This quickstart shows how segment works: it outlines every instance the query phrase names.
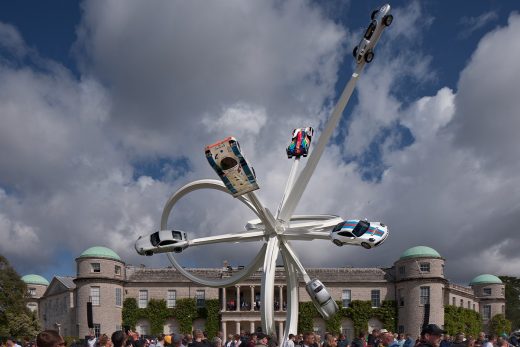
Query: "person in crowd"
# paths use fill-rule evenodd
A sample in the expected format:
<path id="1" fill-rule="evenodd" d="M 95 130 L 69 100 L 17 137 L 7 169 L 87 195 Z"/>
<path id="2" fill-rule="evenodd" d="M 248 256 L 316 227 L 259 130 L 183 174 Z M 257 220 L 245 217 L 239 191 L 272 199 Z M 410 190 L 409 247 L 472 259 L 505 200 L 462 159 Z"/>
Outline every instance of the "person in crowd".
<path id="1" fill-rule="evenodd" d="M 508 337 L 506 333 L 502 333 L 497 339 L 497 344 L 495 344 L 499 347 L 507 347 L 509 346 Z"/>
<path id="2" fill-rule="evenodd" d="M 212 343 L 212 347 L 221 347 L 223 346 L 223 342 L 222 338 L 223 334 L 220 330 L 213 339 Z"/>
<path id="3" fill-rule="evenodd" d="M 379 333 L 379 329 L 375 328 L 374 328 L 370 334 L 368 335 L 367 344 L 370 347 L 377 347 L 376 342 L 377 337 L 378 339 Z"/>
<path id="4" fill-rule="evenodd" d="M 65 347 L 66 343 L 62 337 L 61 337 L 57 331 L 53 330 L 44 330 L 37 335 L 36 340 L 36 346 L 39 347 Z"/>
<path id="5" fill-rule="evenodd" d="M 412 337 L 411 334 L 410 335 L 409 333 L 405 334 L 405 338 L 406 337 L 405 341 L 403 345 L 403 347 L 412 347 L 415 345 L 415 341 Z"/>
<path id="6" fill-rule="evenodd" d="M 165 347 L 165 335 L 163 334 L 159 334 L 157 338 L 157 341 L 155 345 L 157 347 Z"/>
<path id="7" fill-rule="evenodd" d="M 496 346 L 497 338 L 497 336 L 493 334 L 491 334 L 486 342 L 483 343 L 482 347 L 492 347 Z"/>
<path id="8" fill-rule="evenodd" d="M 293 334 L 289 334 L 288 339 L 285 343 L 285 346 L 283 347 L 295 347 L 295 342 L 296 336 Z"/>
<path id="9" fill-rule="evenodd" d="M 110 339 L 107 334 L 102 334 L 99 339 L 98 341 L 98 345 L 101 347 L 112 347 L 112 343 Z"/>
<path id="10" fill-rule="evenodd" d="M 475 342 L 475 347 L 482 347 L 487 340 L 486 338 L 486 334 L 484 332 L 480 332 Z"/>
<path id="11" fill-rule="evenodd" d="M 172 345 L 172 347 L 184 347 L 183 342 L 184 344 L 184 336 L 181 334 L 175 334 L 172 339 L 171 341 Z"/>
<path id="12" fill-rule="evenodd" d="M 337 337 L 332 334 L 328 334 L 325 342 L 326 342 L 328 347 L 338 347 L 338 341 Z"/>
<path id="13" fill-rule="evenodd" d="M 315 343 L 315 337 L 314 333 L 310 332 L 305 332 L 303 335 L 303 346 L 306 347 L 312 347 Z"/>
<path id="14" fill-rule="evenodd" d="M 467 342 L 467 347 L 475 347 L 475 343 L 476 339 L 471 335 L 470 334 L 467 338 L 466 344 Z"/>
<path id="15" fill-rule="evenodd" d="M 435 347 L 439 345 L 442 335 L 447 332 L 435 324 L 429 324 L 424 326 L 421 332 L 420 339 L 418 343 L 415 347 Z"/>
<path id="16" fill-rule="evenodd" d="M 315 334 L 315 340 L 314 347 L 322 347 L 322 345 L 321 336 L 319 334 Z"/>
<path id="17" fill-rule="evenodd" d="M 397 341 L 399 345 L 399 347 L 403 347 L 405 342 L 406 341 L 405 336 L 403 333 L 399 333 L 397 337 Z"/>
<path id="18" fill-rule="evenodd" d="M 110 338 L 114 347 L 122 347 L 126 346 L 126 341 L 128 338 L 124 331 L 120 330 L 116 330 L 118 331 L 114 331 L 114 332 Z"/>
<path id="19" fill-rule="evenodd" d="M 200 329 L 196 329 L 194 332 L 192 342 L 187 345 L 189 347 L 210 347 L 210 345 L 203 333 Z"/>
<path id="20" fill-rule="evenodd" d="M 354 338 L 351 344 L 351 347 L 366 347 L 366 333 L 365 331 L 361 331 L 356 338 Z"/>
<path id="21" fill-rule="evenodd" d="M 467 347 L 467 343 L 465 338 L 465 334 L 463 332 L 459 332 L 455 335 L 453 343 L 452 342 L 451 347 Z"/>
<path id="22" fill-rule="evenodd" d="M 232 346 L 234 339 L 234 338 L 233 334 L 228 334 L 227 339 L 225 343 L 225 347 L 234 347 L 234 345 Z"/>
<path id="23" fill-rule="evenodd" d="M 256 336 L 257 343 L 255 347 L 267 347 L 268 343 L 268 336 L 265 334 L 261 333 L 257 333 Z"/>
<path id="24" fill-rule="evenodd" d="M 513 335 L 512 333 L 509 339 L 509 342 L 512 346 L 517 347 L 518 347 L 519 341 L 517 336 L 513 332 Z"/>
<path id="25" fill-rule="evenodd" d="M 338 342 L 337 340 L 338 347 L 348 347 L 350 343 L 345 334 L 341 333 L 340 335 L 339 333 Z"/>

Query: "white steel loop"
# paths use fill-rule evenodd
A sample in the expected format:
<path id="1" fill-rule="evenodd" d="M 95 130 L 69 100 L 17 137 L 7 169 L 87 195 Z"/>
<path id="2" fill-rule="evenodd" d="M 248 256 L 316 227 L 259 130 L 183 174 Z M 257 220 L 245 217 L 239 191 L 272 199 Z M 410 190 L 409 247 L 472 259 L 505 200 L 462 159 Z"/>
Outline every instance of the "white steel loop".
<path id="1" fill-rule="evenodd" d="M 286 322 L 284 334 L 284 338 L 283 342 L 287 341 L 289 334 L 297 334 L 298 319 L 299 307 L 299 289 L 298 274 L 296 269 L 291 261 L 287 259 L 286 251 L 282 248 L 281 252 L 284 262 L 284 266 L 287 277 L 286 295 L 287 297 L 287 305 Z"/>
<path id="2" fill-rule="evenodd" d="M 255 271 L 260 267 L 261 262 L 264 258 L 267 247 L 265 243 L 255 258 L 242 270 L 228 278 L 220 280 L 211 280 L 196 276 L 184 269 L 177 261 L 171 252 L 167 254 L 168 257 L 173 266 L 184 276 L 194 282 L 199 284 L 214 288 L 225 287 L 235 284 L 250 276 Z M 207 179 L 192 182 L 182 187 L 172 195 L 165 205 L 161 219 L 161 230 L 167 229 L 168 219 L 172 209 L 179 200 L 188 193 L 201 189 L 213 189 L 221 191 L 231 195 L 225 186 L 221 181 Z M 270 224 L 266 219 L 257 212 L 256 208 L 252 205 L 250 201 L 244 197 L 238 197 L 238 199 L 251 209 L 259 218 L 263 219 L 265 224 Z"/>
<path id="3" fill-rule="evenodd" d="M 265 334 L 270 335 L 275 334 L 274 311 L 274 286 L 276 266 L 276 262 L 279 251 L 279 241 L 277 236 L 271 236 L 267 244 L 267 249 L 263 269 L 261 288 L 262 288 L 261 295 L 261 303 L 262 303 L 260 312 L 262 325 Z"/>

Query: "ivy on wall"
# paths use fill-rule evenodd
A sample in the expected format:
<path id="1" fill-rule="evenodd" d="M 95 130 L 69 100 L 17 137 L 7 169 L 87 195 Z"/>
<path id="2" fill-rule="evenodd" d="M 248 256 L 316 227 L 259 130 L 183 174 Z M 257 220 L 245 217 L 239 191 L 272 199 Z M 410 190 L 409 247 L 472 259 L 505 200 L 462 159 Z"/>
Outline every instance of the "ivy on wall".
<path id="1" fill-rule="evenodd" d="M 337 302 L 340 309 L 336 314 L 326 321 L 326 331 L 338 333 L 341 331 L 341 320 L 344 318 L 350 318 L 353 322 L 355 332 L 356 336 L 361 330 L 367 330 L 368 326 L 368 321 L 372 318 L 377 318 L 383 323 L 383 327 L 392 331 L 396 331 L 397 313 L 396 301 L 383 301 L 381 307 L 377 308 L 372 308 L 371 301 L 365 301 L 355 300 L 350 303 L 349 308 L 343 308 L 341 302 Z M 313 319 L 320 317 L 312 302 L 301 302 L 299 305 L 299 315 L 298 332 L 309 331 L 313 331 Z"/>
<path id="2" fill-rule="evenodd" d="M 184 334 L 191 333 L 194 320 L 200 318 L 206 318 L 206 329 L 209 338 L 213 338 L 218 331 L 220 324 L 219 307 L 219 299 L 206 300 L 206 308 L 197 309 L 195 299 L 189 298 L 177 299 L 175 308 L 167 308 L 166 301 L 164 300 L 151 299 L 148 303 L 147 308 L 138 308 L 137 301 L 135 298 L 128 298 L 124 300 L 122 314 L 123 325 L 128 326 L 134 330 L 137 323 L 140 319 L 147 319 L 150 323 L 152 335 L 157 335 L 163 332 L 163 328 L 166 321 L 172 318 L 176 319 L 179 324 L 179 331 Z"/>
<path id="3" fill-rule="evenodd" d="M 457 307 L 452 305 L 446 305 L 444 309 L 444 329 L 447 330 L 448 334 L 453 335 L 459 332 L 463 332 L 468 335 L 477 336 L 482 329 L 482 322 L 481 317 L 479 313 L 475 311 L 461 307 Z"/>

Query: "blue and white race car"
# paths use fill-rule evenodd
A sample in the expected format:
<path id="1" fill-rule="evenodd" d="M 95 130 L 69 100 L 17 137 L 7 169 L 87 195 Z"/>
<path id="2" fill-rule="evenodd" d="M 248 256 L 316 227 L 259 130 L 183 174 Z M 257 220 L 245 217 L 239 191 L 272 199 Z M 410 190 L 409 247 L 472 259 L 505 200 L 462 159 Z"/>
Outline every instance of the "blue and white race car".
<path id="1" fill-rule="evenodd" d="M 345 244 L 358 245 L 368 249 L 379 246 L 385 241 L 389 234 L 388 228 L 385 224 L 378 222 L 369 222 L 365 220 L 347 220 L 339 224 L 332 230 L 330 235 L 332 242 L 338 246 L 342 246 Z"/>
<path id="2" fill-rule="evenodd" d="M 254 169 L 250 167 L 242 153 L 239 144 L 234 137 L 228 137 L 223 140 L 211 145 L 205 147 L 206 158 L 211 166 L 219 176 L 233 196 L 237 197 L 249 192 L 259 189 L 256 179 Z"/>
<path id="3" fill-rule="evenodd" d="M 354 48 L 353 53 L 357 63 L 361 63 L 363 59 L 368 63 L 372 61 L 374 57 L 373 49 L 380 37 L 385 27 L 390 26 L 393 20 L 393 16 L 389 14 L 390 8 L 390 4 L 386 4 L 378 9 L 373 11 L 371 15 L 371 21 L 365 32 L 365 33 L 359 44 Z"/>

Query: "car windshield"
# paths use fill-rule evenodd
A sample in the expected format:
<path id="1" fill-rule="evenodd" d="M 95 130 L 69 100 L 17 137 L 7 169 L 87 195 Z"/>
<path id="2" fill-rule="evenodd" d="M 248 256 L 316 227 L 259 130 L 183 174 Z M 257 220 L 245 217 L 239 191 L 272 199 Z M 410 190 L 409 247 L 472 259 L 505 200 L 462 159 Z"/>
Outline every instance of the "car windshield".
<path id="1" fill-rule="evenodd" d="M 182 240 L 182 235 L 180 231 L 172 230 L 172 236 L 174 240 Z"/>
<path id="2" fill-rule="evenodd" d="M 155 247 L 160 243 L 159 232 L 154 232 L 156 233 L 151 234 L 150 239 L 151 244 Z"/>
<path id="3" fill-rule="evenodd" d="M 365 221 L 359 221 L 359 222 L 353 230 L 353 234 L 358 237 L 362 236 L 369 228 L 370 227 L 370 223 Z"/>
<path id="4" fill-rule="evenodd" d="M 229 157 L 225 157 L 225 158 L 221 160 L 220 165 L 222 169 L 223 170 L 227 170 L 232 168 L 236 166 L 239 163 L 233 158 Z"/>
<path id="5" fill-rule="evenodd" d="M 164 240 L 158 245 L 163 246 L 169 245 L 177 243 L 177 241 L 171 240 Z"/>
<path id="6" fill-rule="evenodd" d="M 314 293 L 318 293 L 319 292 L 323 289 L 323 285 L 319 285 L 318 287 L 314 289 Z"/>
<path id="7" fill-rule="evenodd" d="M 375 22 L 373 20 L 368 27 L 365 33 L 364 37 L 366 40 L 370 40 L 375 30 L 376 26 Z"/>
<path id="8" fill-rule="evenodd" d="M 342 229 L 343 225 L 347 222 L 342 222 L 340 223 L 334 227 L 333 232 L 336 232 Z"/>

